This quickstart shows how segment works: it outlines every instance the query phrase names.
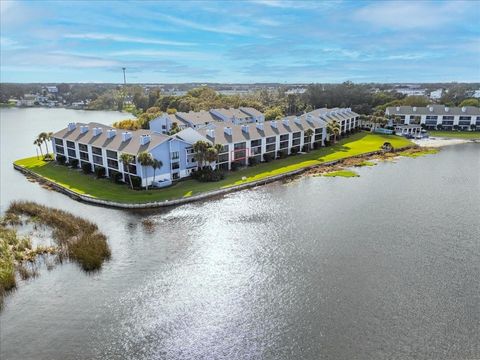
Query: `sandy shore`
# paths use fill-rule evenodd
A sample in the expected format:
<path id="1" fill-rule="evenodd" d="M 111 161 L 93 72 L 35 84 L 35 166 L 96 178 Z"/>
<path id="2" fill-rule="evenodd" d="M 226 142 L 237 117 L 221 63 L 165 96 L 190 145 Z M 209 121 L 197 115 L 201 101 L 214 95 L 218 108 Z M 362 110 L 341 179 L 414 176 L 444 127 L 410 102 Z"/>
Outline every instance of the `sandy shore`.
<path id="1" fill-rule="evenodd" d="M 413 140 L 411 141 L 422 147 L 440 147 L 460 144 L 472 142 L 472 140 L 468 139 L 454 139 L 448 138 L 434 137 L 430 137 L 432 138 Z"/>

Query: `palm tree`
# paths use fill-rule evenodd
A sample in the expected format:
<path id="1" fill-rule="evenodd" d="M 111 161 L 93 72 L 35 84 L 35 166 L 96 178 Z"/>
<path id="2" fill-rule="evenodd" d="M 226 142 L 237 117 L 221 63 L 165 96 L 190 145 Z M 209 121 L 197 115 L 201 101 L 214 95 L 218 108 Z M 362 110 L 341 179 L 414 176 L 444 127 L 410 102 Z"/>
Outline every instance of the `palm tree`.
<path id="1" fill-rule="evenodd" d="M 213 163 L 217 160 L 218 152 L 215 148 L 210 146 L 210 147 L 207 148 L 205 154 L 205 160 L 209 162 L 209 163 L 213 170 L 214 168 L 214 166 L 212 166 L 212 162 Z"/>
<path id="2" fill-rule="evenodd" d="M 49 154 L 48 147 L 48 143 L 50 143 L 52 139 L 53 132 L 47 132 L 45 136 L 45 140 L 47 149 L 47 155 Z M 53 152 L 53 149 L 52 150 Z"/>
<path id="3" fill-rule="evenodd" d="M 206 152 L 210 145 L 208 142 L 199 140 L 193 144 L 193 150 L 194 150 L 196 154 L 195 156 L 200 168 L 203 168 L 206 157 Z"/>
<path id="4" fill-rule="evenodd" d="M 46 154 L 48 154 L 48 148 L 47 139 L 48 135 L 47 132 L 41 132 L 38 136 L 39 140 L 40 138 L 43 145 L 44 142 L 46 150 Z"/>
<path id="5" fill-rule="evenodd" d="M 333 135 L 334 139 L 333 138 L 333 143 L 335 144 L 337 136 L 338 135 L 341 133 L 341 127 L 339 123 L 335 120 L 332 121 L 327 123 L 327 132 L 329 135 Z"/>
<path id="6" fill-rule="evenodd" d="M 161 168 L 163 165 L 162 161 L 158 160 L 154 158 L 151 165 L 153 168 L 154 174 L 153 181 L 155 181 L 156 174 L 156 170 Z"/>
<path id="7" fill-rule="evenodd" d="M 34 140 L 33 144 L 39 147 L 41 153 L 42 159 L 43 157 L 43 151 L 41 145 L 42 145 L 42 141 L 37 137 L 38 138 Z M 38 153 L 37 154 L 38 156 Z"/>
<path id="8" fill-rule="evenodd" d="M 148 190 L 148 178 L 147 180 L 145 170 L 145 168 L 152 165 L 153 161 L 153 158 L 151 154 L 147 152 L 142 152 L 138 154 L 137 159 L 140 164 L 142 167 L 142 171 L 144 178 L 146 178 L 146 189 Z"/>
<path id="9" fill-rule="evenodd" d="M 123 165 L 124 170 L 124 174 L 126 170 L 128 175 L 130 186 L 133 190 L 133 186 L 129 169 L 129 164 L 132 163 L 134 158 L 133 155 L 125 153 L 123 153 L 120 155 L 120 159 Z"/>
<path id="10" fill-rule="evenodd" d="M 312 138 L 314 134 L 314 131 L 310 128 L 306 130 L 305 129 L 304 135 L 309 138 L 308 149 L 311 149 Z"/>

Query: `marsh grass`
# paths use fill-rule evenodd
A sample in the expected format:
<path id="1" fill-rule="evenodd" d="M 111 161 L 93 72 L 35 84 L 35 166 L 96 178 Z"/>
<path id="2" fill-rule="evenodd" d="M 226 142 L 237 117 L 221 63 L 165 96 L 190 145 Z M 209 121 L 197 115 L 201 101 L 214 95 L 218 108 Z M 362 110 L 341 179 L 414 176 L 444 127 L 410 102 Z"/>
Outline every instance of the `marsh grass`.
<path id="1" fill-rule="evenodd" d="M 16 287 L 16 273 L 24 280 L 38 275 L 36 264 L 37 257 L 44 256 L 48 270 L 53 268 L 52 255 L 55 263 L 61 263 L 65 260 L 69 259 L 76 262 L 86 271 L 91 271 L 100 269 L 104 261 L 110 258 L 111 254 L 105 235 L 100 232 L 95 224 L 65 211 L 47 207 L 33 202 L 17 201 L 11 203 L 0 223 L 0 309 L 3 303 L 3 296 L 10 290 Z M 14 226 L 26 224 L 32 222 L 34 230 L 39 230 L 45 227 L 51 229 L 51 236 L 56 246 L 38 246 L 33 248 L 30 238 L 18 235 Z"/>

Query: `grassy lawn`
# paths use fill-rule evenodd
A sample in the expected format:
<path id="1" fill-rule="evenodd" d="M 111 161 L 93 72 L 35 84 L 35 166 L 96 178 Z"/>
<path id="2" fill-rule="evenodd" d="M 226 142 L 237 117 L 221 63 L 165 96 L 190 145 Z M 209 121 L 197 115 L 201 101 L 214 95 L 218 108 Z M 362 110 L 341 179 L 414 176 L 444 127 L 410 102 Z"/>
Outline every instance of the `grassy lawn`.
<path id="1" fill-rule="evenodd" d="M 178 182 L 169 188 L 144 191 L 131 190 L 125 185 L 116 184 L 107 179 L 96 179 L 91 175 L 85 175 L 79 170 L 75 170 L 50 162 L 45 162 L 35 157 L 17 160 L 15 164 L 25 167 L 67 188 L 80 194 L 87 194 L 93 197 L 112 201 L 128 203 L 139 203 L 168 200 L 191 196 L 204 192 L 233 186 L 267 178 L 303 168 L 370 152 L 379 150 L 384 142 L 389 142 L 396 148 L 413 145 L 409 140 L 398 136 L 384 135 L 361 132 L 339 141 L 336 145 L 312 151 L 309 153 L 276 160 L 228 173 L 224 180 L 212 183 L 201 183 L 195 180 L 187 180 Z M 241 179 L 246 176 L 246 180 Z"/>
<path id="2" fill-rule="evenodd" d="M 432 131 L 428 131 L 428 134 L 433 137 L 458 138 L 461 139 L 480 139 L 480 132 L 478 131 L 440 131 L 430 130 Z"/>
<path id="3" fill-rule="evenodd" d="M 359 177 L 359 176 L 356 172 L 349 170 L 337 170 L 339 171 L 335 171 L 323 174 L 322 176 L 329 177 L 348 177 L 346 178 L 353 177 Z"/>

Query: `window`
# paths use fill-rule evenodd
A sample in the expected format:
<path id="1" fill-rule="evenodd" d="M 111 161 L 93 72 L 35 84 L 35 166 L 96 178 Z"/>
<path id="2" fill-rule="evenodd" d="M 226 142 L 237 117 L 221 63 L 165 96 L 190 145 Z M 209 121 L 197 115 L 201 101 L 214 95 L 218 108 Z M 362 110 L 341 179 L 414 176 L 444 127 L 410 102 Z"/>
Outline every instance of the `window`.
<path id="1" fill-rule="evenodd" d="M 73 149 L 75 149 L 75 143 L 71 141 L 67 141 L 67 147 Z"/>
<path id="2" fill-rule="evenodd" d="M 294 138 L 292 141 L 292 146 L 299 145 L 301 140 L 300 138 Z"/>
<path id="3" fill-rule="evenodd" d="M 68 156 L 74 158 L 76 157 L 76 151 L 73 149 L 67 149 L 68 153 Z"/>
<path id="4" fill-rule="evenodd" d="M 100 155 L 101 157 L 102 153 L 102 149 L 97 147 L 93 147 L 92 145 L 92 153 L 98 155 Z"/>
<path id="5" fill-rule="evenodd" d="M 171 158 L 172 160 L 176 160 L 179 159 L 179 152 L 177 151 L 175 151 L 171 153 Z"/>
<path id="6" fill-rule="evenodd" d="M 55 138 L 54 141 L 56 145 L 64 146 L 63 145 L 63 140 L 61 139 Z"/>
<path id="7" fill-rule="evenodd" d="M 80 152 L 80 159 L 84 160 L 89 161 L 88 153 L 82 152 Z"/>
<path id="8" fill-rule="evenodd" d="M 177 172 L 172 174 L 172 179 L 175 180 L 179 179 L 180 177 L 179 173 Z"/>
<path id="9" fill-rule="evenodd" d="M 64 148 L 62 146 L 58 146 L 58 145 L 54 148 L 56 149 L 56 153 L 63 154 L 64 154 Z"/>
<path id="10" fill-rule="evenodd" d="M 118 161 L 110 159 L 107 159 L 107 163 L 108 167 L 114 169 L 118 169 Z"/>
<path id="11" fill-rule="evenodd" d="M 284 141 L 288 141 L 289 138 L 289 134 L 285 134 L 280 136 L 280 140 L 281 142 Z"/>
<path id="12" fill-rule="evenodd" d="M 238 143 L 234 144 L 234 150 L 236 150 L 245 149 L 246 147 L 246 142 L 241 142 L 243 143 Z"/>
<path id="13" fill-rule="evenodd" d="M 118 158 L 117 152 L 109 150 L 106 150 L 107 158 L 116 159 L 117 159 L 117 156 Z"/>
<path id="14" fill-rule="evenodd" d="M 471 120 L 471 116 L 460 116 L 459 118 L 460 122 L 462 120 L 468 121 L 466 120 L 470 121 Z"/>
<path id="15" fill-rule="evenodd" d="M 275 151 L 276 149 L 276 144 L 270 144 L 266 146 L 266 152 L 268 152 Z"/>
<path id="16" fill-rule="evenodd" d="M 301 132 L 297 132 L 293 133 L 293 139 L 296 139 L 301 137 Z"/>
<path id="17" fill-rule="evenodd" d="M 323 133 L 323 129 L 321 128 L 316 128 L 314 131 L 315 134 L 322 134 Z"/>
<path id="18" fill-rule="evenodd" d="M 453 121 L 454 120 L 454 116 L 443 116 L 443 120 L 452 120 Z"/>
<path id="19" fill-rule="evenodd" d="M 224 162 L 228 162 L 229 158 L 229 157 L 228 153 L 224 154 L 220 154 L 218 157 L 218 161 L 219 163 Z"/>
<path id="20" fill-rule="evenodd" d="M 172 162 L 172 170 L 175 170 L 180 168 L 180 166 L 178 162 L 174 162 L 173 164 Z"/>
<path id="21" fill-rule="evenodd" d="M 228 145 L 223 145 L 223 146 L 219 153 L 228 153 L 229 149 Z"/>
<path id="22" fill-rule="evenodd" d="M 276 142 L 276 138 L 274 135 L 273 137 L 269 137 L 266 139 L 266 143 L 269 144 L 275 143 Z"/>
<path id="23" fill-rule="evenodd" d="M 136 174 L 137 172 L 136 165 L 129 165 L 128 168 L 128 172 L 132 174 Z"/>
<path id="24" fill-rule="evenodd" d="M 88 152 L 88 148 L 87 145 L 83 144 L 80 144 L 79 142 L 78 146 L 80 151 Z"/>
<path id="25" fill-rule="evenodd" d="M 252 148 L 251 151 L 251 155 L 254 155 L 261 154 L 261 147 L 254 147 L 256 148 Z"/>
<path id="26" fill-rule="evenodd" d="M 252 140 L 251 143 L 251 147 L 254 147 L 261 146 L 262 142 L 262 139 L 257 139 L 259 140 Z"/>
<path id="27" fill-rule="evenodd" d="M 102 157 L 97 155 L 93 155 L 93 162 L 96 164 L 103 165 L 103 161 Z"/>

